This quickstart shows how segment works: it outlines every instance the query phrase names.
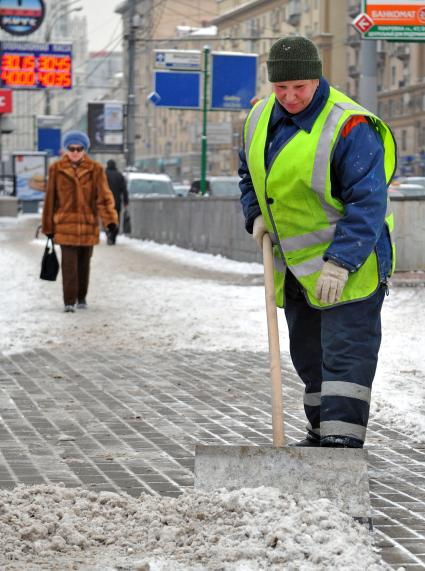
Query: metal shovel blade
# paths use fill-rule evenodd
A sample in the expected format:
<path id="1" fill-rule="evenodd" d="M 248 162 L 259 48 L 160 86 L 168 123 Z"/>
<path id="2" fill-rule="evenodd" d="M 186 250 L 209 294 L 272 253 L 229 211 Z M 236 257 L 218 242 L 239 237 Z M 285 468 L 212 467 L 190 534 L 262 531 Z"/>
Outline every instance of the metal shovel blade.
<path id="1" fill-rule="evenodd" d="M 370 509 L 369 486 L 367 470 L 367 452 L 362 449 L 288 447 L 286 448 L 242 446 L 243 447 L 224 446 L 196 445 L 195 450 L 195 488 L 207 490 L 224 488 L 231 490 L 264 486 L 276 487 L 285 494 L 313 499 L 325 498 L 333 502 L 342 512 L 357 518 L 370 518 Z"/>

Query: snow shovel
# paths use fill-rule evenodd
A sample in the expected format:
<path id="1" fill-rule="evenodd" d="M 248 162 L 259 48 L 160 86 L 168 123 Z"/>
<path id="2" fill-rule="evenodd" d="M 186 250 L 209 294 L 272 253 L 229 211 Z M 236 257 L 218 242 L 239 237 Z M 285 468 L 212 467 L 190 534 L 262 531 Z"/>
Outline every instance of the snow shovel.
<path id="1" fill-rule="evenodd" d="M 272 390 L 272 416 L 273 446 L 255 446 L 195 445 L 195 488 L 207 490 L 224 488 L 231 490 L 264 486 L 276 487 L 286 494 L 311 499 L 327 498 L 335 504 L 345 513 L 361 520 L 370 520 L 370 509 L 369 486 L 367 470 L 367 452 L 362 449 L 327 448 L 313 447 L 284 447 L 284 433 L 279 336 L 277 314 L 274 289 L 272 244 L 269 235 L 265 234 L 263 241 L 263 255 L 266 305 Z"/>

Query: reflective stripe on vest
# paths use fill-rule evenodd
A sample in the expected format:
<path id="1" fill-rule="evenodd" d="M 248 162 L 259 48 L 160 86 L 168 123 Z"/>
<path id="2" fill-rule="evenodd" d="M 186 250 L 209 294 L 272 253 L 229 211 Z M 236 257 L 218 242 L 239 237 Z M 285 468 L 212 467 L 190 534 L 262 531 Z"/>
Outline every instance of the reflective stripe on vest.
<path id="1" fill-rule="evenodd" d="M 266 138 L 266 123 L 262 113 L 269 113 L 265 116 L 268 123 L 276 97 L 272 95 L 258 103 L 249 114 L 245 127 L 245 149 L 249 170 L 257 176 L 252 176 L 254 186 L 265 221 L 274 242 L 279 234 L 280 253 L 275 249 L 275 271 L 284 273 L 287 264 L 305 288 L 313 305 L 319 305 L 313 294 L 313 274 L 320 272 L 323 266 L 323 254 L 333 239 L 337 222 L 344 216 L 343 207 L 331 194 L 329 171 L 332 156 L 331 151 L 335 146 L 346 122 L 356 115 L 363 115 L 371 118 L 384 143 L 385 151 L 385 171 L 387 180 L 392 176 L 395 166 L 395 145 L 390 129 L 374 115 L 339 92 L 331 88 L 330 97 L 321 113 L 310 143 L 303 131 L 300 142 L 311 144 L 313 164 L 301 174 L 299 182 L 283 183 L 282 192 L 297 188 L 302 183 L 305 195 L 306 184 L 316 195 L 318 202 L 309 205 L 318 211 L 315 215 L 320 220 L 319 229 L 314 229 L 315 222 L 307 223 L 306 232 L 290 236 L 302 227 L 302 218 L 285 220 L 285 215 L 277 217 L 277 223 L 273 217 L 272 208 L 277 216 L 276 206 L 270 207 L 267 198 L 267 180 L 276 162 L 283 150 L 292 140 L 286 142 L 274 159 L 266 174 L 263 166 L 256 172 L 260 159 L 264 164 L 264 149 Z M 375 251 L 372 253 L 360 270 L 356 281 L 351 278 L 351 293 L 346 295 L 344 301 L 360 298 L 372 294 L 378 282 L 378 271 Z M 386 220 L 391 233 L 393 227 L 393 219 L 388 198 Z M 274 189 L 272 194 L 276 199 L 276 192 L 280 192 L 275 170 L 273 180 L 268 186 Z M 294 142 L 288 152 L 292 160 L 298 156 L 294 152 Z M 255 162 L 251 155 L 251 147 L 256 144 Z M 261 120 L 262 124 L 259 136 L 255 137 L 257 126 Z M 299 208 L 295 207 L 294 215 L 298 217 Z M 308 156 L 308 149 L 303 154 L 305 161 Z M 280 160 L 280 168 L 287 164 Z M 262 147 L 262 152 L 258 147 L 259 143 Z M 284 260 L 281 255 L 289 258 Z"/>

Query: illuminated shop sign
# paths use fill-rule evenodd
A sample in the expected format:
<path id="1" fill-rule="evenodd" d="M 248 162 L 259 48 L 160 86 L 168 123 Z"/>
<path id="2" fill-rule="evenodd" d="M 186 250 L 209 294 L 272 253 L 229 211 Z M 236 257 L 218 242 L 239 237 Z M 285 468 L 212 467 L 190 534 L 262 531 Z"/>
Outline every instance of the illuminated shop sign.
<path id="1" fill-rule="evenodd" d="M 0 42 L 0 85 L 13 89 L 38 89 L 47 88 L 68 89 L 72 88 L 72 44 L 27 43 L 23 42 Z"/>
<path id="2" fill-rule="evenodd" d="M 43 21 L 45 14 L 45 4 L 43 0 L 0 0 L 0 27 L 9 34 L 19 36 L 32 34 L 36 30 L 37 30 Z"/>

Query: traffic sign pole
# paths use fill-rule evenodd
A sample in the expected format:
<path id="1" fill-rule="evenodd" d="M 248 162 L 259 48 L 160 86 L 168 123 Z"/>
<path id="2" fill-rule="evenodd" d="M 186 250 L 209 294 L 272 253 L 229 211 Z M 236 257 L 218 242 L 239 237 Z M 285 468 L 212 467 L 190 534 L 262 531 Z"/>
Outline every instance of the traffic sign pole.
<path id="1" fill-rule="evenodd" d="M 359 103 L 370 111 L 376 114 L 377 112 L 377 66 L 376 41 L 363 41 L 362 39 L 360 47 L 360 67 L 359 92 Z"/>
<path id="2" fill-rule="evenodd" d="M 204 69 L 203 102 L 203 122 L 202 135 L 201 158 L 201 172 L 200 191 L 203 196 L 206 192 L 206 182 L 207 160 L 207 116 L 208 94 L 208 69 L 209 51 L 209 47 L 205 45 L 204 50 Z"/>

